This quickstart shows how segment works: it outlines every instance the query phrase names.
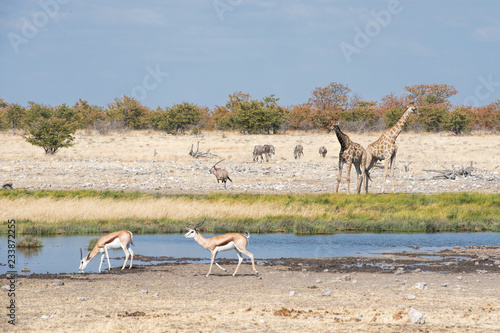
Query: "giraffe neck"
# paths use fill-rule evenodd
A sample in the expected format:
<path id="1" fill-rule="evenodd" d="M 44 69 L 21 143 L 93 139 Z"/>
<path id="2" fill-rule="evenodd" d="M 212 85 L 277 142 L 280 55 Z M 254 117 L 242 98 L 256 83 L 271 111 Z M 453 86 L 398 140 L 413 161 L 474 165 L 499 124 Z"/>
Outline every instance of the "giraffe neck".
<path id="1" fill-rule="evenodd" d="M 350 146 L 351 142 L 350 138 L 344 133 L 342 132 L 338 126 L 335 126 L 335 132 L 337 136 L 338 140 L 341 145 L 341 150 L 345 150 Z"/>
<path id="2" fill-rule="evenodd" d="M 386 131 L 386 135 L 393 144 L 401 132 L 405 124 L 409 117 L 410 113 L 410 108 L 408 108 L 403 114 L 396 124 L 388 130 Z"/>

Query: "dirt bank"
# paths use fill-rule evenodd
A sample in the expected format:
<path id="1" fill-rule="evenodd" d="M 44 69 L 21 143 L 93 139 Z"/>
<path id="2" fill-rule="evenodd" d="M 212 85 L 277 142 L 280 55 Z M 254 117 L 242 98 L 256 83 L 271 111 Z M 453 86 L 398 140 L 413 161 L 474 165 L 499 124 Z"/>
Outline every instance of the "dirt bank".
<path id="1" fill-rule="evenodd" d="M 480 248 L 451 249 L 441 253 L 442 259 L 427 254 L 403 253 L 373 258 L 329 258 L 276 260 L 258 263 L 259 276 L 254 275 L 248 262 L 244 262 L 236 278 L 230 275 L 234 267 L 234 261 L 220 261 L 228 270 L 228 274 L 215 267 L 213 276 L 205 277 L 209 265 L 179 263 L 154 266 L 140 266 L 124 271 L 113 269 L 110 273 L 92 274 L 34 275 L 19 278 L 16 294 L 18 324 L 15 331 L 24 332 L 70 331 L 175 332 L 392 332 L 500 332 L 500 248 Z M 410 322 L 410 308 L 422 313 L 421 324 Z M 2 313 L 2 329 L 7 328 L 5 315 Z"/>

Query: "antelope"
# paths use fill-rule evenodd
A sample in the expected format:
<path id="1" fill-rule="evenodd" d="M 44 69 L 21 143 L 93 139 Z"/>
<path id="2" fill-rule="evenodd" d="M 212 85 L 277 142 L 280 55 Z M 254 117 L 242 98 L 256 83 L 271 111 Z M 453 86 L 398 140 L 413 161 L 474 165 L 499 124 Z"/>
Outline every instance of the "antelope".
<path id="1" fill-rule="evenodd" d="M 121 230 L 106 235 L 100 238 L 91 252 L 88 252 L 87 256 L 83 258 L 81 249 L 80 251 L 81 257 L 79 271 L 83 273 L 83 270 L 98 253 L 103 253 L 101 259 L 99 267 L 99 274 L 101 271 L 101 267 L 104 260 L 104 256 L 105 254 L 108 262 L 108 270 L 111 270 L 111 267 L 108 252 L 109 249 L 122 249 L 125 253 L 125 260 L 123 265 L 121 269 L 123 270 L 125 268 L 130 252 L 131 257 L 129 269 L 132 268 L 133 256 L 134 254 L 130 246 L 133 245 L 132 237 L 133 237 L 132 233 L 126 230 Z"/>
<path id="2" fill-rule="evenodd" d="M 259 274 L 255 267 L 254 258 L 253 254 L 247 251 L 246 248 L 250 236 L 248 232 L 244 234 L 238 233 L 230 233 L 209 238 L 205 238 L 196 230 L 205 222 L 201 222 L 192 228 L 185 227 L 189 231 L 185 234 L 185 238 L 194 238 L 197 243 L 211 252 L 211 259 L 209 271 L 206 277 L 210 275 L 215 258 L 218 252 L 226 251 L 235 249 L 237 253 L 239 261 L 237 267 L 232 275 L 235 276 L 242 262 L 243 258 L 241 255 L 243 253 L 251 259 L 253 271 L 257 274 Z M 222 271 L 228 271 L 217 263 L 216 264 Z"/>
<path id="3" fill-rule="evenodd" d="M 209 171 L 210 173 L 215 175 L 217 179 L 217 182 L 222 181 L 224 185 L 224 189 L 226 189 L 226 184 L 227 180 L 230 180 L 232 182 L 227 171 L 223 169 L 219 168 L 216 167 L 217 164 L 223 161 L 223 159 L 215 164 L 214 165 Z"/>

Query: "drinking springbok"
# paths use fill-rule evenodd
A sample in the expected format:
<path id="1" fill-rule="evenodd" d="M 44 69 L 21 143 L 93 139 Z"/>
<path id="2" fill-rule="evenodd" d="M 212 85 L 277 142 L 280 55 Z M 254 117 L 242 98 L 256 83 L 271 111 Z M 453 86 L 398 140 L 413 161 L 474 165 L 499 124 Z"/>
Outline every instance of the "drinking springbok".
<path id="1" fill-rule="evenodd" d="M 211 270 L 216 256 L 218 252 L 226 251 L 235 249 L 237 253 L 239 261 L 237 267 L 232 275 L 235 276 L 241 264 L 243 259 L 241 255 L 243 253 L 251 259 L 253 271 L 257 274 L 258 273 L 255 267 L 254 258 L 253 254 L 247 251 L 246 247 L 248 243 L 249 233 L 245 231 L 245 235 L 240 233 L 230 233 L 209 238 L 205 238 L 196 230 L 205 222 L 201 222 L 192 228 L 185 228 L 189 231 L 185 235 L 186 238 L 194 238 L 197 243 L 211 252 L 211 258 L 210 267 L 206 278 L 211 274 Z M 217 263 L 216 264 L 222 271 L 228 271 Z"/>
<path id="2" fill-rule="evenodd" d="M 108 270 L 111 270 L 111 267 L 108 252 L 109 249 L 122 249 L 125 253 L 125 260 L 123 265 L 121 269 L 123 270 L 125 268 L 130 252 L 131 257 L 130 264 L 129 268 L 132 268 L 133 258 L 134 253 L 131 248 L 133 244 L 132 238 L 133 236 L 131 232 L 126 230 L 119 231 L 113 232 L 104 236 L 99 239 L 91 252 L 90 251 L 84 259 L 82 256 L 82 251 L 80 250 L 82 259 L 81 257 L 79 271 L 83 273 L 83 270 L 98 253 L 103 253 L 100 261 L 99 270 L 99 274 L 101 271 L 101 267 L 104 260 L 104 256 L 105 254 L 108 262 Z"/>

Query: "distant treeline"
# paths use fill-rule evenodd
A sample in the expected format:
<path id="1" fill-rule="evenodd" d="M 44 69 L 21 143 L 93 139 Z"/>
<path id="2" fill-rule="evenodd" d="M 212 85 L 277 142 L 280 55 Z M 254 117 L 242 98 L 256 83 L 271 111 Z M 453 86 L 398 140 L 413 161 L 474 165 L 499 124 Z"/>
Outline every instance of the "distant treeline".
<path id="1" fill-rule="evenodd" d="M 416 85 L 405 87 L 406 93 L 399 97 L 392 93 L 377 101 L 364 100 L 353 92 L 345 85 L 333 82 L 325 87 L 319 87 L 313 90 L 308 101 L 300 105 L 280 106 L 278 97 L 271 95 L 260 100 L 253 100 L 249 94 L 237 92 L 230 95 L 228 100 L 224 106 L 216 106 L 212 109 L 186 102 L 153 110 L 141 104 L 140 100 L 127 96 L 116 98 L 107 107 L 92 105 L 81 99 L 72 106 L 64 104 L 57 106 L 49 106 L 30 101 L 26 107 L 0 99 L 0 130 L 22 130 L 26 133 L 31 133 L 42 126 L 49 128 L 64 128 L 70 132 L 80 129 L 94 130 L 102 134 L 113 130 L 134 129 L 153 129 L 167 132 L 172 134 L 193 133 L 212 130 L 235 131 L 252 134 L 266 133 L 273 134 L 290 130 L 328 130 L 334 122 L 339 120 L 343 129 L 351 132 L 382 131 L 396 123 L 410 102 L 414 102 L 418 108 L 420 115 L 411 117 L 406 125 L 405 130 L 437 132 L 438 131 L 450 131 L 457 134 L 465 134 L 477 129 L 495 131 L 500 130 L 500 99 L 485 106 L 476 106 L 452 105 L 449 98 L 458 92 L 452 85 L 439 84 Z"/>

